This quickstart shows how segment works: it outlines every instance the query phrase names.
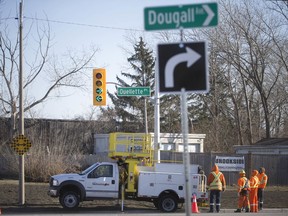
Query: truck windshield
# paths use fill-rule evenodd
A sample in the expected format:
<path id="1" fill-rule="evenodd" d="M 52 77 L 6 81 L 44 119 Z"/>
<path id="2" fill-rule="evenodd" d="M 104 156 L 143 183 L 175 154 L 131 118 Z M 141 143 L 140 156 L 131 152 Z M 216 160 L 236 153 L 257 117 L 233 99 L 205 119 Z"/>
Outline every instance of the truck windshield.
<path id="1" fill-rule="evenodd" d="M 96 163 L 92 165 L 80 173 L 80 175 L 86 175 L 87 174 L 92 170 L 100 164 L 98 163 Z"/>

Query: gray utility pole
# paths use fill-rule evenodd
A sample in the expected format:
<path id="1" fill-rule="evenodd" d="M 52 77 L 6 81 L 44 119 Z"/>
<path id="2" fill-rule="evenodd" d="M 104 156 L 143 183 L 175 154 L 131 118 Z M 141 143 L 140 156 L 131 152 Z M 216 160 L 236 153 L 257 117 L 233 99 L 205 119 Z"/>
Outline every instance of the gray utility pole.
<path id="1" fill-rule="evenodd" d="M 23 98 L 23 37 L 22 33 L 23 25 L 23 0 L 21 0 L 20 3 L 19 8 L 20 12 L 19 23 L 19 134 L 24 135 L 24 119 Z M 25 203 L 25 185 L 24 187 L 25 182 L 24 159 L 24 154 L 20 155 L 19 156 L 19 205 L 24 205 Z"/>

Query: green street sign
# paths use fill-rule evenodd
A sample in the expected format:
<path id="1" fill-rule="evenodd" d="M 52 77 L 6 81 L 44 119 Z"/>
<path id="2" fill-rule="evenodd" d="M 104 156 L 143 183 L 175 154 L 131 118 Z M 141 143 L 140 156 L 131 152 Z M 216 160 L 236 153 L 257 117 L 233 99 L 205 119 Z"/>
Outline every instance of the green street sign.
<path id="1" fill-rule="evenodd" d="M 218 7 L 217 3 L 201 3 L 203 4 L 181 5 L 175 6 L 153 7 L 149 7 L 144 9 L 144 14 L 145 30 L 157 30 L 172 29 L 187 28 L 204 27 L 208 27 L 217 26 L 218 22 Z"/>
<path id="2" fill-rule="evenodd" d="M 150 87 L 118 87 L 117 90 L 117 95 L 120 96 L 150 96 L 151 94 Z"/>

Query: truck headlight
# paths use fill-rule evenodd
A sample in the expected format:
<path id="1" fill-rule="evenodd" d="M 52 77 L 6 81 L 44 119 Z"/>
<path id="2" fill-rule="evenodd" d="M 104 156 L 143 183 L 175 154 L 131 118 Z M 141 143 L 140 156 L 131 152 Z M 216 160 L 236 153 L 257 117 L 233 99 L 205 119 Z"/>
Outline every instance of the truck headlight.
<path id="1" fill-rule="evenodd" d="M 52 184 L 54 186 L 58 186 L 59 184 L 59 183 L 57 179 L 53 179 Z"/>

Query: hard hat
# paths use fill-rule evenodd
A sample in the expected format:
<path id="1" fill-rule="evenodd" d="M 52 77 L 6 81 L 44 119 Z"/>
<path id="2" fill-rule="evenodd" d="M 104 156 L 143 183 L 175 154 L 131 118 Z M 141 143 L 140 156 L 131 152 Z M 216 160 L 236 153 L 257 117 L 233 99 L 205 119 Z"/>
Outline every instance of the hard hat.
<path id="1" fill-rule="evenodd" d="M 239 174 L 245 174 L 245 169 L 244 171 L 243 169 L 239 171 Z"/>

